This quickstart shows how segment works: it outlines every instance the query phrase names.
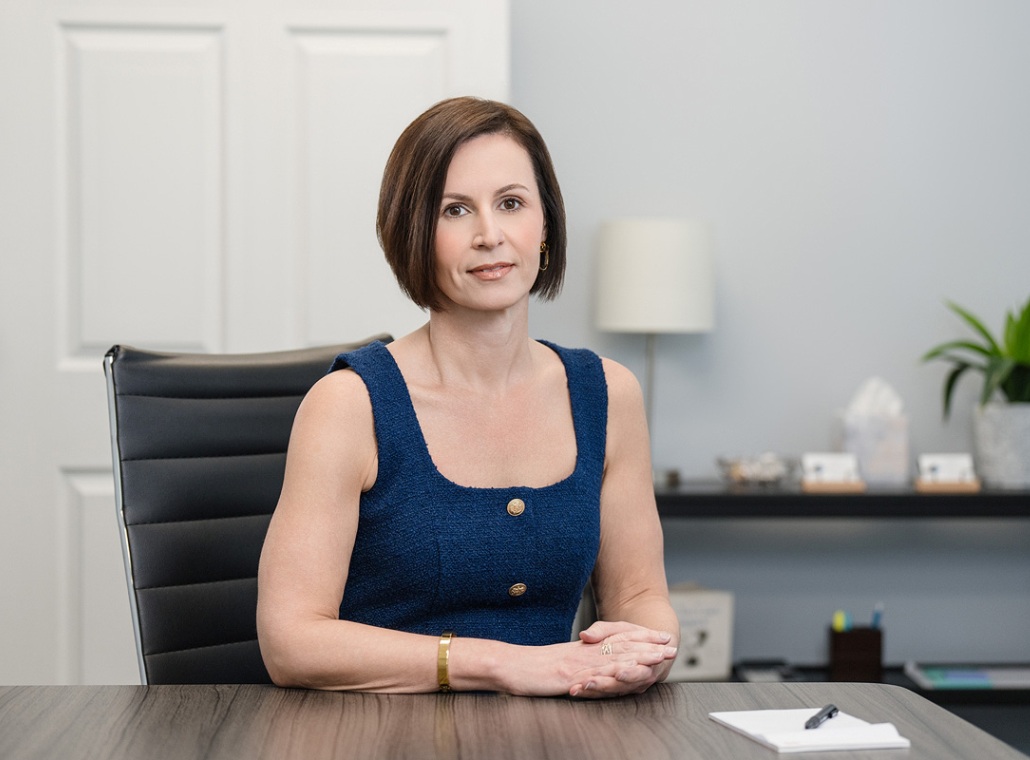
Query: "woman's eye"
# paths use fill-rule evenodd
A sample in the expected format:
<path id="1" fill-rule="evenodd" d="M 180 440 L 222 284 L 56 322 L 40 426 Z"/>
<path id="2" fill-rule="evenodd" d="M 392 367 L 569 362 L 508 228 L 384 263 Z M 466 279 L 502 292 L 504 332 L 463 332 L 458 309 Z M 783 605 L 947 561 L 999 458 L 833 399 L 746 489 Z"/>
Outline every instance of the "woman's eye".
<path id="1" fill-rule="evenodd" d="M 445 208 L 443 214 L 448 217 L 457 218 L 466 214 L 467 210 L 458 205 L 453 205 Z"/>
<path id="2" fill-rule="evenodd" d="M 501 205 L 502 209 L 508 211 L 512 211 L 516 210 L 520 208 L 522 204 L 520 200 L 516 198 L 506 198 L 502 200 Z"/>

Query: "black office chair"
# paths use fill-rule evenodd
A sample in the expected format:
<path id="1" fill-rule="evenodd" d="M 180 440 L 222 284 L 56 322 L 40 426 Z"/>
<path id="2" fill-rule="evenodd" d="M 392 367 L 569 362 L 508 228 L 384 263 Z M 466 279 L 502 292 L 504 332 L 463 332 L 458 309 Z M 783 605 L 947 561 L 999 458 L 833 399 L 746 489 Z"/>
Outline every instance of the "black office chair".
<path id="1" fill-rule="evenodd" d="M 388 334 L 357 343 L 259 354 L 183 354 L 154 352 L 114 345 L 105 358 L 117 504 L 141 678 L 143 684 L 222 683 L 271 683 L 258 648 L 256 630 L 257 568 L 264 537 L 281 489 L 287 446 L 294 416 L 304 394 L 325 373 L 336 355 L 377 339 L 389 342 Z"/>

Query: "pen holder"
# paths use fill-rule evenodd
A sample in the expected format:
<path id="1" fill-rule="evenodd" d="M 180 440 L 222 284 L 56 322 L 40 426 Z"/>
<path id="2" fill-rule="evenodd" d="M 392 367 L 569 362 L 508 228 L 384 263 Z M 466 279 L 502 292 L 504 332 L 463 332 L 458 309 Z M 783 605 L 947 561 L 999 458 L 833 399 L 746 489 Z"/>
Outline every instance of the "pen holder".
<path id="1" fill-rule="evenodd" d="M 856 628 L 845 631 L 836 631 L 830 628 L 830 661 L 829 676 L 831 681 L 878 682 L 882 681 L 882 661 L 883 631 L 878 628 Z"/>

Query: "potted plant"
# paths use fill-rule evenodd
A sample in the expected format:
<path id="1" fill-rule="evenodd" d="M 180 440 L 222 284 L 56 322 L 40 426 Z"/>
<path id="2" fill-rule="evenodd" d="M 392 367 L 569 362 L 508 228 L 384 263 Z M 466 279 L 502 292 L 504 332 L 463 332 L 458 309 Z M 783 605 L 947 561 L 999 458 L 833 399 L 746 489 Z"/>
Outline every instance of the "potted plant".
<path id="1" fill-rule="evenodd" d="M 1030 299 L 1019 313 L 1008 311 L 1000 341 L 996 339 L 977 316 L 950 301 L 947 306 L 964 320 L 978 336 L 975 340 L 955 340 L 937 346 L 923 355 L 923 361 L 940 360 L 951 362 L 952 368 L 944 381 L 943 406 L 945 419 L 949 417 L 953 392 L 959 378 L 971 370 L 983 374 L 980 402 L 973 416 L 974 450 L 978 471 L 988 486 L 1003 488 L 1030 488 Z"/>

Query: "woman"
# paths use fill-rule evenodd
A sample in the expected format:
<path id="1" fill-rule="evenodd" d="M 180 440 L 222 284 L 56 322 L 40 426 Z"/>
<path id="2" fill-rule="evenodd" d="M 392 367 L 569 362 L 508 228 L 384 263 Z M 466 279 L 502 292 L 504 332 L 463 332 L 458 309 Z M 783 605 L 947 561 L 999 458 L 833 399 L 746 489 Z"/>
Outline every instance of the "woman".
<path id="1" fill-rule="evenodd" d="M 400 137 L 384 171 L 377 224 L 380 242 L 404 292 L 429 312 L 428 324 L 386 346 L 380 343 L 337 358 L 332 371 L 312 388 L 298 411 L 290 444 L 284 486 L 265 541 L 259 574 L 258 632 L 266 667 L 280 685 L 392 692 L 492 690 L 524 695 L 612 696 L 642 691 L 666 676 L 676 652 L 679 625 L 668 601 L 660 529 L 651 484 L 648 438 L 639 384 L 624 367 L 586 351 L 564 349 L 528 338 L 529 295 L 554 298 L 564 275 L 566 238 L 563 202 L 547 149 L 533 125 L 517 110 L 495 102 L 461 97 L 439 103 L 417 118 Z M 577 604 L 589 579 L 601 619 L 569 641 Z"/>

